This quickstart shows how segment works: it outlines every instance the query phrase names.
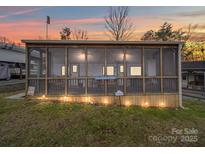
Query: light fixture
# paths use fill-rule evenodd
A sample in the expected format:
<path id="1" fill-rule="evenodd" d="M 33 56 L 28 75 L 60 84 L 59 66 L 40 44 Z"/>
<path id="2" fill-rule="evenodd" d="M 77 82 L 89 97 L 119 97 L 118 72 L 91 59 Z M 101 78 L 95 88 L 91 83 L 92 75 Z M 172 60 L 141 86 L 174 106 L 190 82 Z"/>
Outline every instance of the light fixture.
<path id="1" fill-rule="evenodd" d="M 146 101 L 144 104 L 144 107 L 148 107 L 149 105 L 148 101 L 147 103 Z"/>
<path id="2" fill-rule="evenodd" d="M 164 106 L 165 108 L 165 103 L 163 102 L 162 102 L 158 105 L 163 108 Z"/>
<path id="3" fill-rule="evenodd" d="M 127 107 L 131 106 L 131 104 L 128 100 L 127 102 L 126 100 L 125 105 Z"/>
<path id="4" fill-rule="evenodd" d="M 104 99 L 103 103 L 104 105 L 108 105 L 109 104 L 107 99 Z"/>

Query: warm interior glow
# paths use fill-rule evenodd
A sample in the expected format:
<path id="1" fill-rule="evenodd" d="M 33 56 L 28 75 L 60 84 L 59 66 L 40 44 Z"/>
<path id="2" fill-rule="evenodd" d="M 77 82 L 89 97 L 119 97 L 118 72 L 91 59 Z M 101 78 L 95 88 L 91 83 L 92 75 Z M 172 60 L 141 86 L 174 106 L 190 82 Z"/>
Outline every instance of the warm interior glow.
<path id="1" fill-rule="evenodd" d="M 112 76 L 110 75 L 114 75 L 114 67 L 112 66 L 107 66 L 107 75 Z"/>
<path id="2" fill-rule="evenodd" d="M 124 66 L 122 65 L 120 65 L 120 73 L 123 73 L 124 71 Z"/>
<path id="3" fill-rule="evenodd" d="M 78 69 L 77 65 L 73 65 L 72 67 L 72 71 L 73 73 L 77 73 Z"/>
<path id="4" fill-rule="evenodd" d="M 62 66 L 61 70 L 62 76 L 65 76 L 65 66 Z"/>
<path id="5" fill-rule="evenodd" d="M 134 76 L 137 75 L 141 75 L 141 67 L 139 67 L 131 66 L 130 69 L 130 75 Z"/>

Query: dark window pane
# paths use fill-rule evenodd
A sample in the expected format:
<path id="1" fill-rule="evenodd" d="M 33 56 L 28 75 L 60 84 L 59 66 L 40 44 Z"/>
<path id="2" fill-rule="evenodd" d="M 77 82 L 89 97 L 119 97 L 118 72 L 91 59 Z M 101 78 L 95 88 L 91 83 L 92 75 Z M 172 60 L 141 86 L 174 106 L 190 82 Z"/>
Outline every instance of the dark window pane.
<path id="1" fill-rule="evenodd" d="M 107 48 L 106 52 L 107 51 L 106 55 L 107 57 L 107 75 L 109 75 L 109 67 L 113 67 L 113 72 L 112 76 L 123 76 L 124 68 L 122 68 L 124 63 L 123 64 L 124 55 L 123 48 Z M 121 71 L 120 69 L 121 66 Z"/>
<path id="2" fill-rule="evenodd" d="M 74 77 L 84 76 L 86 75 L 85 66 L 86 68 L 85 57 L 85 51 L 83 49 L 79 48 L 69 48 L 68 55 L 68 70 L 69 76 Z"/>
<path id="3" fill-rule="evenodd" d="M 48 82 L 48 95 L 64 95 L 65 93 L 65 80 L 57 79 L 49 79 Z"/>
<path id="4" fill-rule="evenodd" d="M 102 80 L 88 79 L 88 94 L 104 94 L 105 92 L 105 82 L 106 81 Z"/>
<path id="5" fill-rule="evenodd" d="M 88 76 L 104 76 L 104 70 L 103 72 L 104 68 L 105 58 L 104 49 L 102 48 L 89 48 L 87 51 L 88 56 L 87 54 L 88 64 Z"/>
<path id="6" fill-rule="evenodd" d="M 141 76 L 142 74 L 142 68 L 141 53 L 142 53 L 140 48 L 130 48 L 132 49 L 127 49 L 126 54 L 126 58 L 127 72 L 127 76 Z"/>
<path id="7" fill-rule="evenodd" d="M 164 92 L 177 92 L 178 88 L 177 83 L 178 83 L 178 79 L 163 79 L 163 88 Z"/>
<path id="8" fill-rule="evenodd" d="M 107 80 L 107 92 L 108 94 L 112 94 L 115 95 L 113 94 L 119 90 L 123 92 L 124 92 L 124 83 L 123 79 L 117 79 L 115 80 Z"/>
<path id="9" fill-rule="evenodd" d="M 49 77 L 58 77 L 65 76 L 65 48 L 49 48 L 48 53 L 48 65 Z"/>
<path id="10" fill-rule="evenodd" d="M 176 76 L 177 74 L 177 63 L 178 65 L 177 60 L 178 56 L 177 55 L 177 49 L 175 48 L 164 48 L 163 51 L 163 55 L 162 53 L 163 57 L 163 75 L 166 76 Z"/>
<path id="11" fill-rule="evenodd" d="M 143 92 L 143 80 L 141 79 L 135 78 L 131 78 L 126 80 L 127 84 L 127 93 L 138 93 Z"/>
<path id="12" fill-rule="evenodd" d="M 144 51 L 145 68 L 145 76 L 159 76 L 160 74 L 160 49 L 156 48 L 145 48 Z"/>
<path id="13" fill-rule="evenodd" d="M 28 82 L 28 86 L 36 87 L 35 88 L 34 95 L 44 95 L 45 93 L 45 80 L 43 79 L 35 79 L 37 80 L 33 79 L 35 80 L 29 80 Z"/>
<path id="14" fill-rule="evenodd" d="M 46 64 L 45 57 L 45 48 L 30 48 L 29 51 L 29 77 L 44 77 L 46 73 L 46 67 L 45 69 Z"/>
<path id="15" fill-rule="evenodd" d="M 68 80 L 68 94 L 85 94 L 85 80 L 83 79 L 72 79 Z"/>
<path id="16" fill-rule="evenodd" d="M 160 92 L 161 90 L 160 86 L 161 88 L 160 84 L 161 85 L 160 83 L 160 79 L 157 79 L 154 78 L 150 79 L 145 79 L 145 91 L 148 92 Z"/>

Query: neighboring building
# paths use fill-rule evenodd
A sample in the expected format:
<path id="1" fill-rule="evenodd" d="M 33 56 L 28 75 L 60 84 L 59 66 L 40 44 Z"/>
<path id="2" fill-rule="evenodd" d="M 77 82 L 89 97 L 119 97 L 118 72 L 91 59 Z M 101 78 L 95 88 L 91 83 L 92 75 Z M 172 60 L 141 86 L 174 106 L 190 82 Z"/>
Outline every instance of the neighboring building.
<path id="1" fill-rule="evenodd" d="M 205 91 L 205 61 L 192 61 L 188 62 L 182 62 L 182 87 L 185 88 L 197 90 L 200 90 Z"/>
<path id="2" fill-rule="evenodd" d="M 0 43 L 0 79 L 7 79 L 7 80 L 11 78 L 23 78 L 24 75 L 25 77 L 25 50 L 22 48 L 21 48 L 11 45 Z"/>
<path id="3" fill-rule="evenodd" d="M 182 106 L 181 101 L 181 59 L 180 55 L 181 44 L 180 42 L 130 41 L 78 41 L 56 40 L 23 40 L 22 42 L 26 43 L 27 52 L 27 90 L 35 88 L 35 95 L 41 98 L 56 99 L 62 99 L 73 102 L 102 103 L 106 104 L 119 102 L 126 105 L 137 105 L 163 107 L 177 107 Z M 122 95 L 120 98 L 115 96 L 116 93 Z"/>

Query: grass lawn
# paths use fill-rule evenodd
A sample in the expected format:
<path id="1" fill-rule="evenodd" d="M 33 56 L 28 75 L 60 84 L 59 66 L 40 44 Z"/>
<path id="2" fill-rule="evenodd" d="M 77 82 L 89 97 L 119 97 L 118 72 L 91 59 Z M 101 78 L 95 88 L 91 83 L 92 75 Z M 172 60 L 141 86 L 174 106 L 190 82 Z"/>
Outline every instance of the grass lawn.
<path id="1" fill-rule="evenodd" d="M 66 104 L 54 102 L 41 103 L 33 100 L 8 100 L 4 99 L 6 94 L 0 94 L 0 146 L 205 146 L 205 102 L 186 100 L 184 102 L 185 110 L 148 108 L 134 107 L 104 106 L 99 106 L 76 104 Z M 179 134 L 172 134 L 172 129 L 177 128 Z M 186 129 L 191 129 L 192 131 L 187 132 Z M 183 130 L 182 134 L 179 133 Z"/>

